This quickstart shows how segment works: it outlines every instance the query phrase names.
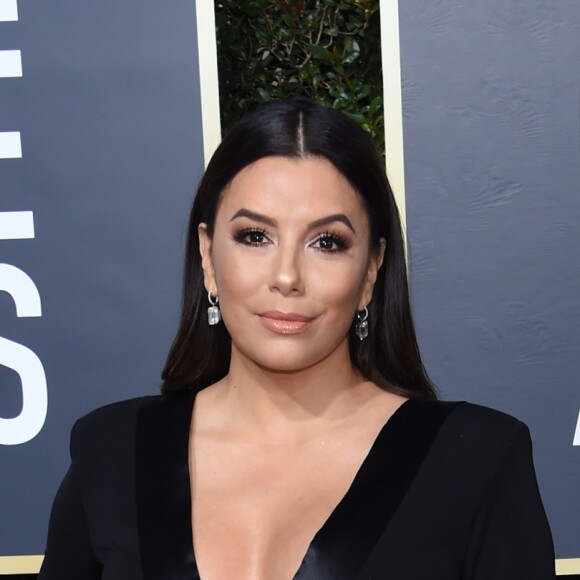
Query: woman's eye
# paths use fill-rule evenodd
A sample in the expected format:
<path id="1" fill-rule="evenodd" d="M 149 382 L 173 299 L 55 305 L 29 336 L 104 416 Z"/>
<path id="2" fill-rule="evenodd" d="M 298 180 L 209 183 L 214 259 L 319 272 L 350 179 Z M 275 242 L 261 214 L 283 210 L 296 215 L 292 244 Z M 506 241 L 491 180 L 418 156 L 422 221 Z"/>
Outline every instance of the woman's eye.
<path id="1" fill-rule="evenodd" d="M 261 246 L 267 243 L 268 239 L 265 231 L 257 229 L 246 229 L 239 232 L 235 235 L 235 242 L 243 244 L 253 246 Z"/>
<path id="2" fill-rule="evenodd" d="M 343 237 L 336 234 L 329 233 L 325 233 L 320 235 L 314 242 L 314 246 L 322 251 L 327 252 L 340 252 L 346 250 L 349 246 L 347 242 Z"/>

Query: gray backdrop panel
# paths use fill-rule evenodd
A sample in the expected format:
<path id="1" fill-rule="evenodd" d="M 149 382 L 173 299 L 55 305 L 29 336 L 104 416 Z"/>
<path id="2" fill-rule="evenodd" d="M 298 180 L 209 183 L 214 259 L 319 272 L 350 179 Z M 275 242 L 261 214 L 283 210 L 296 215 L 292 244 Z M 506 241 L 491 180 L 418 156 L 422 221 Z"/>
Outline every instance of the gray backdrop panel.
<path id="1" fill-rule="evenodd" d="M 576 0 L 492 0 L 485 2 L 408 0 L 400 3 L 407 211 L 413 291 L 421 345 L 427 365 L 444 398 L 466 399 L 502 409 L 526 421 L 532 429 L 538 474 L 559 558 L 580 558 L 580 447 L 571 445 L 580 407 L 578 336 L 580 308 L 579 160 L 580 6 Z"/>
<path id="2" fill-rule="evenodd" d="M 194 1 L 131 0 L 90 2 L 74 0 L 52 0 L 48 2 L 19 2 L 19 21 L 0 23 L 0 49 L 22 50 L 23 78 L 0 79 L 0 131 L 21 131 L 23 159 L 0 160 L 0 211 L 34 211 L 36 239 L 0 241 L 0 261 L 19 267 L 31 277 L 40 292 L 43 310 L 42 318 L 16 318 L 14 303 L 6 292 L 0 292 L 0 335 L 31 348 L 40 357 L 47 375 L 49 403 L 47 420 L 40 434 L 27 444 L 0 447 L 0 555 L 43 553 L 49 508 L 55 491 L 68 463 L 68 436 L 73 420 L 93 408 L 107 402 L 158 391 L 160 370 L 175 328 L 180 295 L 182 249 L 187 211 L 203 165 L 195 12 Z M 18 416 L 22 403 L 20 384 L 16 373 L 0 365 L 0 417 Z"/>

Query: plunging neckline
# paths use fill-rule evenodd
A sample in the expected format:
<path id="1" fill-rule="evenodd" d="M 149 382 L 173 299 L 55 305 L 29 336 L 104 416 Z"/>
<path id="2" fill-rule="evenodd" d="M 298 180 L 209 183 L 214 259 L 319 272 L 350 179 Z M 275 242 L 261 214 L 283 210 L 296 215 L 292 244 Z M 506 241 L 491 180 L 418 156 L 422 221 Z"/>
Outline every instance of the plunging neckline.
<path id="1" fill-rule="evenodd" d="M 428 401 L 409 399 L 401 404 L 385 422 L 377 434 L 345 493 L 311 540 L 293 580 L 353 580 L 388 524 L 420 466 L 447 411 L 434 414 Z M 140 409 L 137 428 L 136 461 L 136 491 L 139 535 L 144 579 L 150 580 L 166 577 L 194 580 L 200 578 L 195 558 L 191 516 L 191 479 L 189 467 L 189 447 L 195 392 L 185 391 L 146 400 Z"/>
<path id="2" fill-rule="evenodd" d="M 300 577 L 299 573 L 305 566 L 305 562 L 313 545 L 324 533 L 329 521 L 337 518 L 336 513 L 340 511 L 342 504 L 349 503 L 349 496 L 357 492 L 355 490 L 359 485 L 358 480 L 362 479 L 361 472 L 365 470 L 368 461 L 379 441 L 384 436 L 383 432 L 387 430 L 388 426 L 398 413 L 411 399 L 407 399 L 398 406 L 381 425 L 371 442 L 345 492 L 330 512 L 313 536 L 309 543 L 297 569 L 296 573 L 292 576 L 292 580 L 296 580 Z M 189 463 L 191 456 L 191 446 L 193 438 L 195 404 L 197 393 L 195 393 L 192 399 L 191 406 L 191 412 L 190 429 L 188 433 L 188 462 L 190 499 L 190 503 L 193 499 L 192 494 L 193 489 L 191 465 Z M 196 563 L 196 568 L 197 578 L 201 577 L 197 568 L 197 560 L 195 546 L 193 539 L 193 521 L 191 521 L 192 535 L 192 554 L 193 558 Z"/>

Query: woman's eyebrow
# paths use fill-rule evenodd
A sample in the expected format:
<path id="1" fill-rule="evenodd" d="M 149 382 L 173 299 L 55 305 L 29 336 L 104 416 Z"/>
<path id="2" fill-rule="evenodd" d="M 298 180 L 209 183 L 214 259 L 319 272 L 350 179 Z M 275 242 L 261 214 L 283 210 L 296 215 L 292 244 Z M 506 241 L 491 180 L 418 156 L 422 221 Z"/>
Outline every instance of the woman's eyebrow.
<path id="1" fill-rule="evenodd" d="M 351 222 L 347 216 L 341 213 L 337 213 L 313 221 L 308 224 L 308 229 L 313 229 L 321 226 L 328 225 L 335 222 L 340 222 L 344 224 L 355 234 L 357 234 Z M 240 217 L 244 217 L 273 227 L 277 227 L 278 223 L 275 219 L 241 207 L 230 220 L 230 222 Z"/>
<path id="2" fill-rule="evenodd" d="M 309 223 L 309 229 L 311 229 L 330 224 L 334 222 L 340 222 L 344 224 L 355 234 L 357 234 L 351 222 L 346 215 L 340 213 L 336 214 L 333 214 L 319 219 Z"/>
<path id="3" fill-rule="evenodd" d="M 238 210 L 230 220 L 230 222 L 240 217 L 245 217 L 250 219 L 273 227 L 277 227 L 277 221 L 274 219 L 247 209 L 243 208 Z"/>

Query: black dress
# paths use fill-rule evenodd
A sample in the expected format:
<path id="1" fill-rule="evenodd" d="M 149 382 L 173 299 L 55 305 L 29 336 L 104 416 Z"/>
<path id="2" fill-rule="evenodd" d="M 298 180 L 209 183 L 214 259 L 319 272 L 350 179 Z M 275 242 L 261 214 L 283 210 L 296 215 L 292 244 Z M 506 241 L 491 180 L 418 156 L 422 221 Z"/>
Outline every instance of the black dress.
<path id="1" fill-rule="evenodd" d="M 345 496 L 313 539 L 294 578 L 298 580 L 544 580 L 555 578 L 553 542 L 536 483 L 528 427 L 511 416 L 475 404 L 412 400 L 406 401 L 383 427 Z M 169 395 L 136 399 L 110 405 L 90 414 L 75 424 L 71 439 L 72 464 L 56 496 L 51 516 L 47 548 L 39 580 L 193 580 L 199 578 L 192 546 L 190 482 L 188 464 L 188 440 L 194 393 L 189 391 Z"/>

